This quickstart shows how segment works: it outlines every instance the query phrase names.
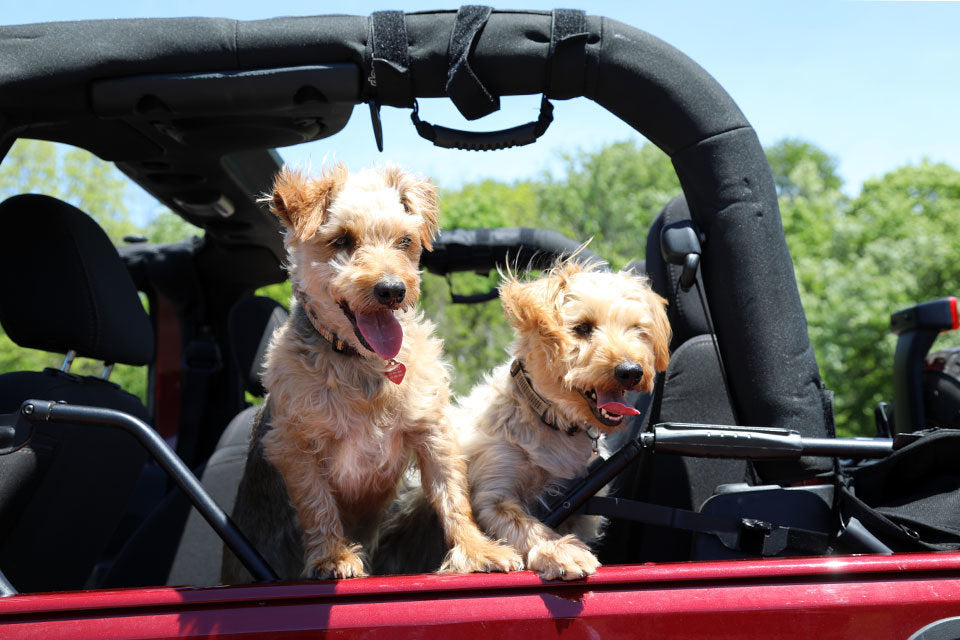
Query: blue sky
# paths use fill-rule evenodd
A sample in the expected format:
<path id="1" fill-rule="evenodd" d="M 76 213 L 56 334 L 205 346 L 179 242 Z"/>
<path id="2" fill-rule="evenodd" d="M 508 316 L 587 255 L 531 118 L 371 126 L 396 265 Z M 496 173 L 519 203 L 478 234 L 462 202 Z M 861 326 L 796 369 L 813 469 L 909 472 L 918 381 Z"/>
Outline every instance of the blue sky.
<path id="1" fill-rule="evenodd" d="M 855 194 L 863 180 L 925 157 L 960 168 L 960 82 L 957 75 L 960 68 L 960 2 L 937 2 L 678 0 L 674 2 L 584 2 L 579 5 L 592 14 L 609 16 L 647 31 L 679 48 L 709 71 L 735 99 L 766 145 L 787 136 L 809 140 L 837 157 L 847 191 Z M 384 109 L 385 153 L 376 152 L 366 107 L 357 107 L 345 130 L 329 140 L 280 150 L 286 161 L 319 163 L 331 155 L 355 167 L 392 160 L 431 176 L 444 187 L 489 177 L 506 180 L 535 176 L 558 165 L 557 158 L 564 150 L 594 149 L 607 142 L 641 137 L 635 131 L 591 102 L 579 99 L 556 103 L 555 123 L 537 145 L 509 151 L 472 154 L 435 149 L 415 135 L 406 110 Z M 5 24 L 96 18 L 207 16 L 254 19 L 285 15 L 344 13 L 363 15 L 382 9 L 455 8 L 454 4 L 416 1 L 401 3 L 366 2 L 334 3 L 275 0 L 269 2 L 185 0 L 93 0 L 89 1 L 37 0 L 30 2 L 6 2 L 0 19 Z M 532 120 L 537 115 L 538 97 L 504 98 L 502 111 L 474 123 L 466 123 L 446 100 L 423 101 L 421 111 L 426 120 L 463 128 L 494 129 Z M 554 4 L 515 1 L 496 5 L 503 8 L 550 9 Z"/>

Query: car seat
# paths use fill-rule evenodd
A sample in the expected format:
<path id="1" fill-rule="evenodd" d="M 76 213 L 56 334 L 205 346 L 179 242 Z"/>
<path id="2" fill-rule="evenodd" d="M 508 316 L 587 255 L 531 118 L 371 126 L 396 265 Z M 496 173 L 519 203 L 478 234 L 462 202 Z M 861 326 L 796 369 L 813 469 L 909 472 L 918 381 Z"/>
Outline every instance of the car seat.
<path id="1" fill-rule="evenodd" d="M 0 220 L 6 240 L 0 259 L 0 322 L 10 338 L 21 347 L 59 353 L 72 353 L 108 363 L 149 364 L 154 356 L 154 333 L 135 287 L 114 246 L 93 219 L 75 207 L 51 197 L 30 194 L 12 197 L 0 204 Z M 147 455 L 134 438 L 117 430 L 84 425 L 35 423 L 30 444 L 10 455 L 0 456 L 0 566 L 13 585 L 22 592 L 82 588 L 121 518 Z M 45 368 L 43 372 L 19 371 L 0 374 L 0 413 L 15 412 L 26 399 L 48 399 L 121 410 L 149 422 L 148 412 L 139 399 L 107 380 Z"/>
<path id="2" fill-rule="evenodd" d="M 641 430 L 661 422 L 694 422 L 731 425 L 737 424 L 731 406 L 710 333 L 707 313 L 700 301 L 696 287 L 683 291 L 678 284 L 682 267 L 665 262 L 661 250 L 661 232 L 664 226 L 690 218 L 685 199 L 679 195 L 669 202 L 652 223 L 647 239 L 645 261 L 630 264 L 628 268 L 637 272 L 645 270 L 654 290 L 666 299 L 673 335 L 671 343 L 671 360 L 660 387 L 653 395 L 632 399 L 643 413 L 630 426 L 629 437 L 637 437 Z M 670 507 L 697 510 L 720 484 L 743 482 L 751 477 L 746 462 L 738 460 L 703 459 L 664 454 L 642 456 L 624 470 L 617 482 L 616 495 Z M 615 520 L 609 526 L 600 557 L 606 562 L 671 561 L 690 559 L 693 535 L 686 532 Z M 697 271 L 697 286 L 703 287 L 701 274 Z"/>
<path id="3" fill-rule="evenodd" d="M 134 534 L 121 552 L 115 564 L 99 585 L 104 587 L 168 585 L 218 585 L 223 545 L 221 540 L 180 491 L 175 489 L 168 494 L 160 505 Z M 245 390 L 255 396 L 265 395 L 260 376 L 263 359 L 271 336 L 286 320 L 288 314 L 284 307 L 272 299 L 250 296 L 241 299 L 232 306 L 228 319 L 229 338 L 234 357 L 243 376 Z M 224 430 L 210 458 L 197 472 L 204 488 L 225 512 L 231 512 L 244 467 L 256 406 L 251 406 L 238 414 Z"/>

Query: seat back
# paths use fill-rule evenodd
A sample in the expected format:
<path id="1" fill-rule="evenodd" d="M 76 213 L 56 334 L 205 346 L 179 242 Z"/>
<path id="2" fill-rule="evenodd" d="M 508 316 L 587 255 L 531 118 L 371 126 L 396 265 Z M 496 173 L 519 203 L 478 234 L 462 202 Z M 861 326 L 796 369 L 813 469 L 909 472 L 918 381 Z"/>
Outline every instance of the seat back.
<path id="1" fill-rule="evenodd" d="M 0 220 L 6 241 L 0 255 L 0 271 L 8 275 L 0 280 L 0 321 L 10 338 L 21 347 L 61 353 L 74 350 L 78 355 L 108 362 L 144 365 L 152 361 L 154 350 L 153 330 L 125 266 L 107 236 L 89 216 L 64 202 L 38 194 L 13 197 L 0 204 Z M 40 591 L 83 588 L 122 516 L 147 456 L 135 439 L 119 431 L 92 426 L 46 423 L 35 425 L 30 443 L 18 452 L 0 458 L 0 567 L 18 591 Z M 49 399 L 121 410 L 147 421 L 147 411 L 138 399 L 106 380 L 47 369 L 42 372 L 19 371 L 0 374 L 0 413 L 14 412 L 26 398 Z"/>
<path id="2" fill-rule="evenodd" d="M 173 490 L 131 538 L 109 573 L 99 585 L 104 587 L 143 586 L 162 584 L 177 585 L 210 585 L 219 583 L 223 543 L 209 525 L 189 503 L 181 491 Z M 286 309 L 272 299 L 261 297 L 246 297 L 237 301 L 231 309 L 228 321 L 230 341 L 234 357 L 242 373 L 246 390 L 255 396 L 266 395 L 260 378 L 266 349 L 275 330 L 284 324 L 288 316 Z M 197 471 L 204 488 L 224 511 L 231 513 L 245 465 L 254 416 L 258 407 L 252 406 L 238 414 L 225 429 L 208 461 Z"/>
<path id="3" fill-rule="evenodd" d="M 700 301 L 696 287 L 684 292 L 678 284 L 682 268 L 665 262 L 661 254 L 660 235 L 665 225 L 690 218 L 684 199 L 681 195 L 668 203 L 654 221 L 648 234 L 644 268 L 654 290 L 666 299 L 673 335 L 671 343 L 671 360 L 658 392 L 644 400 L 646 416 L 642 424 L 635 424 L 634 432 L 660 422 L 695 422 L 732 425 L 737 424 L 731 407 L 707 322 L 707 313 Z M 659 454 L 642 456 L 622 474 L 618 495 L 674 508 L 698 509 L 719 484 L 745 481 L 748 474 L 746 462 L 735 460 L 705 459 Z M 606 557 L 604 561 L 677 561 L 691 558 L 692 536 L 685 532 L 619 522 L 611 525 L 605 550 L 618 557 Z M 629 555 L 625 557 L 619 549 L 629 549 Z M 699 271 L 696 284 L 703 286 Z"/>
<path id="4" fill-rule="evenodd" d="M 239 299 L 231 308 L 228 318 L 228 329 L 231 347 L 240 372 L 243 376 L 243 382 L 246 390 L 253 395 L 259 397 L 266 395 L 261 380 L 263 362 L 273 333 L 286 322 L 289 314 L 281 304 L 271 298 L 259 296 L 250 296 Z"/>
<path id="5" fill-rule="evenodd" d="M 231 343 L 242 372 L 247 372 L 246 381 L 247 390 L 254 396 L 266 396 L 261 379 L 265 355 L 273 333 L 285 323 L 289 314 L 284 307 L 272 299 L 263 297 L 248 297 L 240 300 L 231 308 L 229 320 Z M 225 430 L 204 470 L 201 480 L 204 487 L 227 513 L 232 512 L 247 456 L 254 417 L 258 407 L 249 407 L 234 418 Z M 191 509 L 166 582 L 171 585 L 182 584 L 200 585 L 219 584 L 223 543 L 195 509 Z"/>

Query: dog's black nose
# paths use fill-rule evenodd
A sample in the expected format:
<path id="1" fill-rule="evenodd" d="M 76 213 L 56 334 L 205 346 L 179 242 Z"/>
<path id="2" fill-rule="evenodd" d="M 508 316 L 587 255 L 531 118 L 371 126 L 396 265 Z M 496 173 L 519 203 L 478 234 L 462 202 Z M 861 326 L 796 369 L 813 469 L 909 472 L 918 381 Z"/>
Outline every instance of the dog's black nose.
<path id="1" fill-rule="evenodd" d="M 626 387 L 630 387 L 634 386 L 642 379 L 643 373 L 643 368 L 638 364 L 631 361 L 627 361 L 617 365 L 614 370 L 614 376 L 620 383 Z"/>
<path id="2" fill-rule="evenodd" d="M 377 283 L 374 287 L 374 293 L 378 301 L 383 304 L 398 304 L 402 302 L 405 296 L 406 290 L 405 285 L 401 280 L 383 280 Z"/>

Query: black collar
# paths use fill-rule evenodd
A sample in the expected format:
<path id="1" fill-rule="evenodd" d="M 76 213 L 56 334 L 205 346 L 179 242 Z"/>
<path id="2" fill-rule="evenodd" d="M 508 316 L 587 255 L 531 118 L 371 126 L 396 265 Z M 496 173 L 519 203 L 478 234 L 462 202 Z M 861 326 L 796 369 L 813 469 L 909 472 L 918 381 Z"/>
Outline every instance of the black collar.
<path id="1" fill-rule="evenodd" d="M 300 288 L 295 286 L 293 292 L 301 307 L 302 307 L 315 331 L 330 344 L 335 352 L 349 356 L 360 356 L 359 351 L 346 342 L 336 334 L 328 329 L 320 323 L 318 315 L 313 306 L 312 302 Z"/>
<path id="2" fill-rule="evenodd" d="M 555 422 L 547 417 L 551 404 L 540 395 L 533 387 L 526 373 L 524 366 L 520 359 L 514 359 L 510 368 L 510 372 L 516 384 L 517 388 L 540 418 L 541 422 L 552 429 L 565 432 L 569 436 L 573 436 L 582 431 L 591 439 L 594 451 L 597 452 L 597 441 L 600 435 L 596 428 L 592 431 L 587 427 L 574 424 L 564 430 L 560 429 Z"/>

